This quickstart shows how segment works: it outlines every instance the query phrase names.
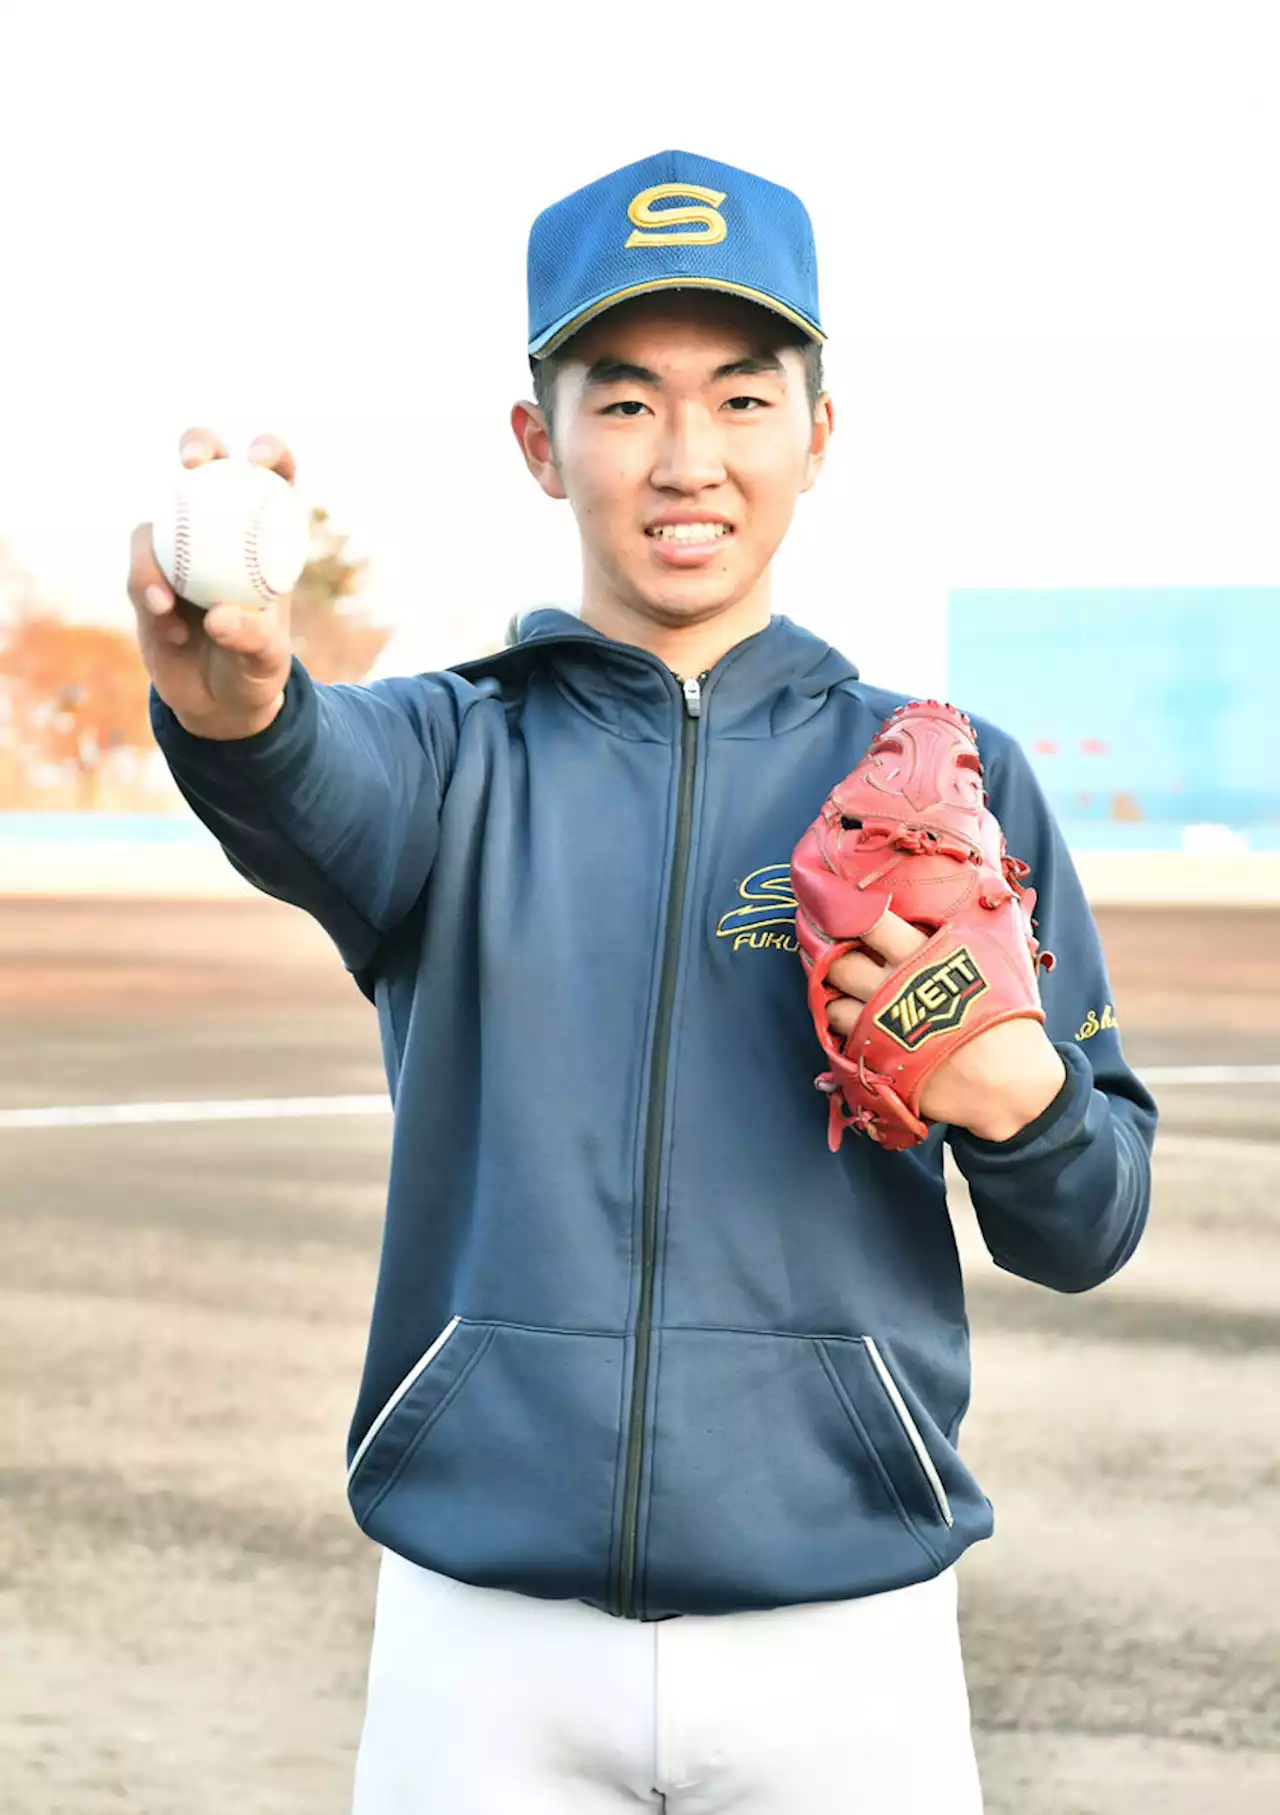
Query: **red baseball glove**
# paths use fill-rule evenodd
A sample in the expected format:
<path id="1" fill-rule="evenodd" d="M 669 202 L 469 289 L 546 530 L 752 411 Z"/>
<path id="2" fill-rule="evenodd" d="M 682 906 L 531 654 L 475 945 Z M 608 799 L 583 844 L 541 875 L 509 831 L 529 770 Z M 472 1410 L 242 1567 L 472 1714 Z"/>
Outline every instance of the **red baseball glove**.
<path id="1" fill-rule="evenodd" d="M 793 853 L 791 869 L 810 1010 L 830 1067 L 815 1082 L 830 1098 L 829 1145 L 836 1151 L 847 1127 L 868 1135 L 888 1150 L 910 1149 L 929 1134 L 919 1106 L 928 1078 L 964 1044 L 1001 1022 L 1021 1017 L 1044 1021 L 1036 974 L 1052 967 L 1052 955 L 1040 952 L 1033 930 L 1034 891 L 1021 885 L 1029 866 L 1008 855 L 1000 826 L 988 809 L 976 739 L 969 719 L 952 706 L 928 700 L 901 706 L 884 724 L 862 760 L 834 790 Z M 854 949 L 889 908 L 929 936 L 926 945 L 886 976 L 847 1037 L 834 1033 L 827 1021 L 828 1004 L 841 993 L 826 982 L 831 963 Z"/>

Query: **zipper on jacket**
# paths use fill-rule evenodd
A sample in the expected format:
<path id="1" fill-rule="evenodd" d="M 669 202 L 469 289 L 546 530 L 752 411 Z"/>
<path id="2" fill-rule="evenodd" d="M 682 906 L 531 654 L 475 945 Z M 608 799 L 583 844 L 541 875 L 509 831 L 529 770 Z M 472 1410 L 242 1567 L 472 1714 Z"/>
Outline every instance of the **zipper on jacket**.
<path id="1" fill-rule="evenodd" d="M 648 1382 L 665 1100 L 691 838 L 699 724 L 705 675 L 680 681 L 685 709 L 681 725 L 680 769 L 674 849 L 667 905 L 649 1087 L 643 1168 L 641 1274 L 637 1317 L 634 1372 L 628 1430 L 616 1603 L 622 1617 L 635 1617 L 640 1480 Z"/>
<path id="2" fill-rule="evenodd" d="M 939 1513 L 948 1527 L 954 1526 L 954 1518 L 946 1491 L 919 1429 L 874 1339 L 864 1335 L 863 1343 L 905 1434 L 918 1459 L 938 1506 Z"/>

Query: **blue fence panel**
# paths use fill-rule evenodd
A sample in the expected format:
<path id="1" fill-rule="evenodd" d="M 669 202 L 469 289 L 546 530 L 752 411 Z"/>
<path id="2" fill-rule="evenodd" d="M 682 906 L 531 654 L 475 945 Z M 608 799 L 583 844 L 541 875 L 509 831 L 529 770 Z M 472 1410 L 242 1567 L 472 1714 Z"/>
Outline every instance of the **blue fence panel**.
<path id="1" fill-rule="evenodd" d="M 1257 849 L 1280 849 L 1280 741 L 1270 733 L 1280 717 L 1276 678 L 1280 670 L 1280 588 L 1121 589 L 956 591 L 950 599 L 948 697 L 964 708 L 994 721 L 1019 738 L 1071 843 L 1078 848 L 1183 848 L 1188 825 L 1219 825 Z"/>
<path id="2" fill-rule="evenodd" d="M 213 843 L 211 833 L 191 814 L 142 814 L 88 811 L 78 812 L 0 812 L 0 843 L 80 843 L 105 844 L 120 842 L 186 846 Z"/>

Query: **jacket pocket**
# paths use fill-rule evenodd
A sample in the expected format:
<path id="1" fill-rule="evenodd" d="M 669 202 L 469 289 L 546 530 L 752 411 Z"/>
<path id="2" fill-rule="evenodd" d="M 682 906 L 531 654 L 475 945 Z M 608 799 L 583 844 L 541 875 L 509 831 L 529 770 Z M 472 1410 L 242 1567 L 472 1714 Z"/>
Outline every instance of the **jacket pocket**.
<path id="1" fill-rule="evenodd" d="M 842 1349 L 861 1345 L 893 1414 L 897 1429 L 878 1441 L 873 1430 L 868 1434 L 882 1454 L 891 1454 L 898 1445 L 898 1432 L 905 1439 L 927 1484 L 933 1503 L 932 1511 L 950 1528 L 955 1523 L 949 1498 L 936 1465 L 918 1424 L 875 1340 L 868 1335 L 852 1343 L 848 1340 L 822 1339 L 819 1346 L 836 1388 L 851 1418 L 856 1421 L 866 1417 L 868 1408 L 860 1415 L 856 1401 L 849 1393 L 836 1358 Z"/>
<path id="2" fill-rule="evenodd" d="M 613 1487 L 620 1415 L 623 1351 L 621 1336 L 456 1319 L 442 1332 L 383 1407 L 353 1456 L 347 1491 L 357 1520 L 371 1539 L 424 1566 L 469 1582 L 551 1597 L 606 1593 Z"/>
<path id="3" fill-rule="evenodd" d="M 455 1315 L 396 1388 L 376 1415 L 352 1457 L 348 1470 L 347 1481 L 349 1487 L 381 1430 L 403 1400 L 414 1388 L 427 1368 L 434 1362 L 445 1345 L 456 1333 L 463 1321 Z"/>
<path id="4" fill-rule="evenodd" d="M 662 1330 L 657 1378 L 653 1454 L 642 1576 L 643 1609 L 653 1618 L 669 1611 L 712 1612 L 868 1595 L 931 1577 L 953 1560 L 970 1535 L 953 1534 L 946 1478 L 959 1479 L 930 1449 L 921 1430 L 929 1428 L 896 1381 L 890 1390 L 883 1355 L 863 1338 L 681 1328 Z"/>

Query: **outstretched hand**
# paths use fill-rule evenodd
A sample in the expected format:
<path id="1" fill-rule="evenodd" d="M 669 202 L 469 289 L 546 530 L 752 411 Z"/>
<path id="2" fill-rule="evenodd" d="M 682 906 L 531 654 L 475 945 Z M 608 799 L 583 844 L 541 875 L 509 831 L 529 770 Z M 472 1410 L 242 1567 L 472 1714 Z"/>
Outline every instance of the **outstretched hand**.
<path id="1" fill-rule="evenodd" d="M 138 643 L 147 671 L 160 697 L 187 729 L 207 739 L 245 738 L 265 728 L 279 713 L 291 664 L 288 597 L 276 599 L 256 610 L 246 611 L 221 603 L 205 611 L 176 596 L 156 559 L 151 524 L 143 522 L 132 532 L 127 590 L 135 609 Z M 185 431 L 179 447 L 182 461 L 190 470 L 227 455 L 227 449 L 212 429 L 195 428 Z M 254 442 L 249 457 L 293 484 L 296 466 L 291 451 L 277 438 L 263 435 Z"/>
<path id="2" fill-rule="evenodd" d="M 1067 1071 L 1039 1021 L 1026 1017 L 995 1025 L 966 1043 L 927 1080 L 920 1111 L 927 1120 L 948 1123 L 989 1141 L 1007 1141 L 1047 1108 L 1061 1088 Z M 827 981 L 842 994 L 829 1004 L 828 1020 L 832 1030 L 843 1037 L 853 1031 L 865 1005 L 883 985 L 886 971 L 897 968 L 928 942 L 925 935 L 890 909 L 861 940 L 867 951 L 848 954 L 832 963 Z"/>

